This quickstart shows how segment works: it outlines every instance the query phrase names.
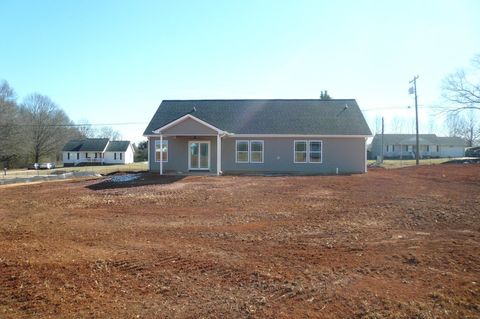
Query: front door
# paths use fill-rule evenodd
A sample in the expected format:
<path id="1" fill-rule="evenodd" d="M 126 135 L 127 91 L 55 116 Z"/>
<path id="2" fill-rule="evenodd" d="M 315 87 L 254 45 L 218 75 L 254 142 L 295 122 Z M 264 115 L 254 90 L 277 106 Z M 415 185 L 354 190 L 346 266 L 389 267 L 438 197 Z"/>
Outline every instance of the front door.
<path id="1" fill-rule="evenodd" d="M 210 170 L 210 141 L 189 141 L 189 170 Z"/>

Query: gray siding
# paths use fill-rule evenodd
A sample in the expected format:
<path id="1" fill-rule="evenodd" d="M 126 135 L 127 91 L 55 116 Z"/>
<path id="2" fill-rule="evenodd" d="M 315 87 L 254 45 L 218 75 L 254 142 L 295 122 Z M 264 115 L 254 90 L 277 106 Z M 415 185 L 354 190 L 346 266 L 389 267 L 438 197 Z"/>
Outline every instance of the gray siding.
<path id="1" fill-rule="evenodd" d="M 317 174 L 335 174 L 337 167 L 340 174 L 345 173 L 365 173 L 366 165 L 365 152 L 366 142 L 364 137 L 354 138 L 245 138 L 227 138 L 222 138 L 222 172 L 227 173 L 294 173 Z M 188 172 L 188 142 L 195 139 L 192 137 L 177 137 L 165 137 L 164 139 L 169 141 L 169 161 L 163 165 L 164 172 Z M 235 163 L 235 157 L 236 151 L 235 140 L 264 140 L 264 163 Z M 322 140 L 322 163 L 294 163 L 294 140 Z M 197 136 L 195 140 L 200 141 L 210 141 L 210 172 L 216 172 L 217 145 L 215 136 L 209 137 L 203 137 Z M 150 137 L 150 156 L 151 170 L 159 172 L 159 163 L 155 161 L 155 140 L 160 138 Z"/>
<path id="2" fill-rule="evenodd" d="M 163 134 L 168 134 L 175 135 L 179 134 L 182 135 L 216 135 L 217 133 L 216 131 L 194 120 L 188 118 L 168 129 L 162 131 Z"/>
<path id="3" fill-rule="evenodd" d="M 183 137 L 176 136 L 178 137 L 165 137 L 164 140 L 168 140 L 168 147 L 169 155 L 168 162 L 163 162 L 163 170 L 167 173 L 188 173 L 188 141 L 210 141 L 210 172 L 216 172 L 217 146 L 216 137 L 209 136 L 202 137 L 204 136 L 189 137 L 181 136 Z M 160 138 L 154 137 L 150 137 L 150 170 L 155 171 L 159 171 L 160 167 L 160 163 L 155 161 L 155 140 L 160 140 Z"/>
<path id="4" fill-rule="evenodd" d="M 335 174 L 338 167 L 339 173 L 361 173 L 365 172 L 365 151 L 366 143 L 365 138 L 360 138 L 262 138 L 230 138 L 222 139 L 222 171 L 226 173 L 231 172 L 249 172 L 292 173 L 323 174 Z M 235 140 L 264 140 L 264 163 L 235 163 Z M 322 163 L 294 163 L 294 140 L 322 140 Z"/>

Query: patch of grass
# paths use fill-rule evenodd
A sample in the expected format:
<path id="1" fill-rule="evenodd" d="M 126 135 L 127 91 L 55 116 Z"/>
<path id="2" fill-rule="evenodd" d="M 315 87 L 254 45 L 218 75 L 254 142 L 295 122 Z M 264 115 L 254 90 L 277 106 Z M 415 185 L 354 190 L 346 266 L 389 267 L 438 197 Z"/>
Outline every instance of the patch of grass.
<path id="1" fill-rule="evenodd" d="M 388 168 L 386 169 L 398 168 L 417 165 L 416 164 L 416 160 L 414 159 L 402 159 L 404 160 L 396 159 L 385 159 L 379 166 L 379 167 Z M 441 164 L 451 160 L 451 158 L 433 158 L 431 159 L 420 159 L 420 165 L 428 165 Z M 377 162 L 374 160 L 370 160 L 369 159 L 368 164 L 373 164 Z"/>

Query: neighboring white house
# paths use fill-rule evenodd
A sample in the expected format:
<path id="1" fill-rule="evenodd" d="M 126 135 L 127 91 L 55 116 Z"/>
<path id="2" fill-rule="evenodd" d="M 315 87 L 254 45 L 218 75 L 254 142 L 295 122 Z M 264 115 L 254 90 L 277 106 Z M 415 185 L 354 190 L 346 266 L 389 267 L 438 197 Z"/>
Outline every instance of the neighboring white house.
<path id="1" fill-rule="evenodd" d="M 447 157 L 463 157 L 465 153 L 466 143 L 464 140 L 458 137 L 439 137 L 434 134 L 419 134 L 419 154 L 421 158 L 436 157 L 442 158 Z M 416 138 L 416 134 L 383 134 L 383 154 L 384 158 L 415 158 Z M 371 151 L 373 158 L 375 158 L 382 155 L 382 134 L 376 134 L 372 140 Z"/>
<path id="2" fill-rule="evenodd" d="M 103 164 L 124 164 L 133 163 L 134 159 L 134 152 L 133 145 L 128 141 L 111 141 L 106 138 L 88 138 L 81 140 L 71 140 L 63 147 L 63 162 L 65 166 L 74 166 L 85 163 L 102 165 Z"/>

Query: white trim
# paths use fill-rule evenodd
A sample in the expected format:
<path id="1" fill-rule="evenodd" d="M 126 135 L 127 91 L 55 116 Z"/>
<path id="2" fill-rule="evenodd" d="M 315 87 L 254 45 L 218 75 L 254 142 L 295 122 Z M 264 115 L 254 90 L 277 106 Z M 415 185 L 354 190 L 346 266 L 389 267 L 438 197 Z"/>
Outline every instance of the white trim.
<path id="1" fill-rule="evenodd" d="M 264 145 L 264 140 L 250 140 L 249 143 L 249 162 L 253 164 L 263 164 L 264 162 L 264 152 L 265 154 Z M 252 161 L 252 148 L 251 146 L 252 142 L 257 142 L 261 143 L 262 147 L 262 151 L 261 152 L 262 156 L 262 160 L 258 162 L 256 162 Z"/>
<path id="2" fill-rule="evenodd" d="M 294 164 L 322 164 L 323 162 L 323 140 L 294 140 L 293 146 L 293 160 Z M 296 149 L 295 147 L 297 142 L 305 142 L 306 146 L 305 152 L 306 156 L 306 161 L 304 161 L 300 162 L 296 161 Z M 319 142 L 320 144 L 320 162 L 311 161 L 310 158 L 310 154 L 311 152 L 310 147 L 310 143 L 312 142 Z"/>
<path id="3" fill-rule="evenodd" d="M 217 136 L 217 175 L 220 175 L 222 173 L 221 168 L 221 137 L 219 133 Z"/>
<path id="4" fill-rule="evenodd" d="M 323 141 L 321 140 L 309 140 L 308 143 L 308 162 L 314 164 L 322 164 L 323 162 Z M 311 161 L 311 143 L 314 142 L 320 143 L 320 162 Z M 312 151 L 316 153 L 319 151 Z"/>
<path id="5" fill-rule="evenodd" d="M 151 168 L 151 160 L 150 155 L 151 153 L 150 148 L 151 146 L 150 137 L 147 137 L 147 151 L 148 165 L 148 169 L 150 172 Z"/>
<path id="6" fill-rule="evenodd" d="M 367 158 L 367 138 L 365 138 L 365 169 L 364 171 L 366 174 L 367 170 L 368 163 Z"/>
<path id="7" fill-rule="evenodd" d="M 250 161 L 250 145 L 249 140 L 236 140 L 235 145 L 235 163 L 242 164 L 248 164 Z M 243 142 L 247 143 L 247 160 L 245 161 L 238 161 L 237 152 L 238 154 L 238 146 L 239 142 Z M 242 151 L 240 152 L 244 152 L 246 151 Z"/>
<path id="8" fill-rule="evenodd" d="M 210 160 L 211 154 L 211 145 L 210 141 L 204 140 L 190 140 L 192 141 L 188 141 L 188 167 L 189 171 L 209 171 L 211 166 L 211 158 Z M 191 165 L 191 151 L 190 153 L 192 143 L 207 143 L 208 145 L 208 167 L 206 168 L 192 168 Z M 199 144 L 198 153 L 198 160 L 200 164 L 200 158 L 201 148 Z"/>
<path id="9" fill-rule="evenodd" d="M 293 159 L 294 163 L 304 164 L 308 163 L 308 141 L 306 140 L 294 140 L 293 155 Z M 305 144 L 305 161 L 300 161 L 302 162 L 296 161 L 296 143 L 298 142 L 304 142 Z"/>
<path id="10" fill-rule="evenodd" d="M 163 137 L 164 136 L 160 135 L 160 165 L 159 163 L 160 171 L 160 175 L 163 175 L 163 142 Z M 168 140 L 167 143 L 167 161 L 169 156 L 168 152 Z M 158 151 L 156 150 L 155 150 L 156 152 Z M 156 154 L 155 155 L 156 157 Z"/>
<path id="11" fill-rule="evenodd" d="M 187 114 L 153 131 L 153 133 L 155 133 L 159 134 L 164 130 L 165 130 L 182 122 L 188 119 L 191 119 L 217 132 L 218 133 L 223 133 L 224 131 L 202 120 L 201 120 L 194 116 L 190 114 Z M 190 136 L 195 135 L 197 134 L 190 134 Z"/>
<path id="12" fill-rule="evenodd" d="M 286 138 L 290 137 L 299 138 L 366 138 L 374 136 L 372 135 L 316 135 L 294 134 L 239 134 L 229 133 L 225 135 L 225 137 L 234 138 L 243 138 L 247 137 L 256 138 Z M 214 136 L 214 134 L 172 134 L 170 135 L 166 134 L 163 136 Z M 143 137 L 158 137 L 158 134 L 144 134 Z M 222 131 L 222 134 L 227 132 Z"/>
<path id="13" fill-rule="evenodd" d="M 164 163 L 168 163 L 170 155 L 169 152 L 169 140 L 163 139 L 163 134 L 162 136 L 161 134 L 160 139 L 156 139 L 154 145 L 154 162 L 159 163 L 161 162 L 156 158 L 157 148 L 156 149 L 157 142 L 162 143 L 162 142 L 166 142 L 167 150 L 167 159 L 162 161 Z M 161 154 L 164 152 L 160 152 Z M 161 157 L 163 157 L 162 154 Z"/>
<path id="14" fill-rule="evenodd" d="M 244 138 L 249 137 L 256 138 L 254 137 L 263 138 L 286 138 L 290 137 L 297 138 L 365 138 L 373 136 L 371 135 L 316 135 L 294 134 L 232 134 L 234 133 L 227 135 L 227 137 L 234 138 Z"/>

